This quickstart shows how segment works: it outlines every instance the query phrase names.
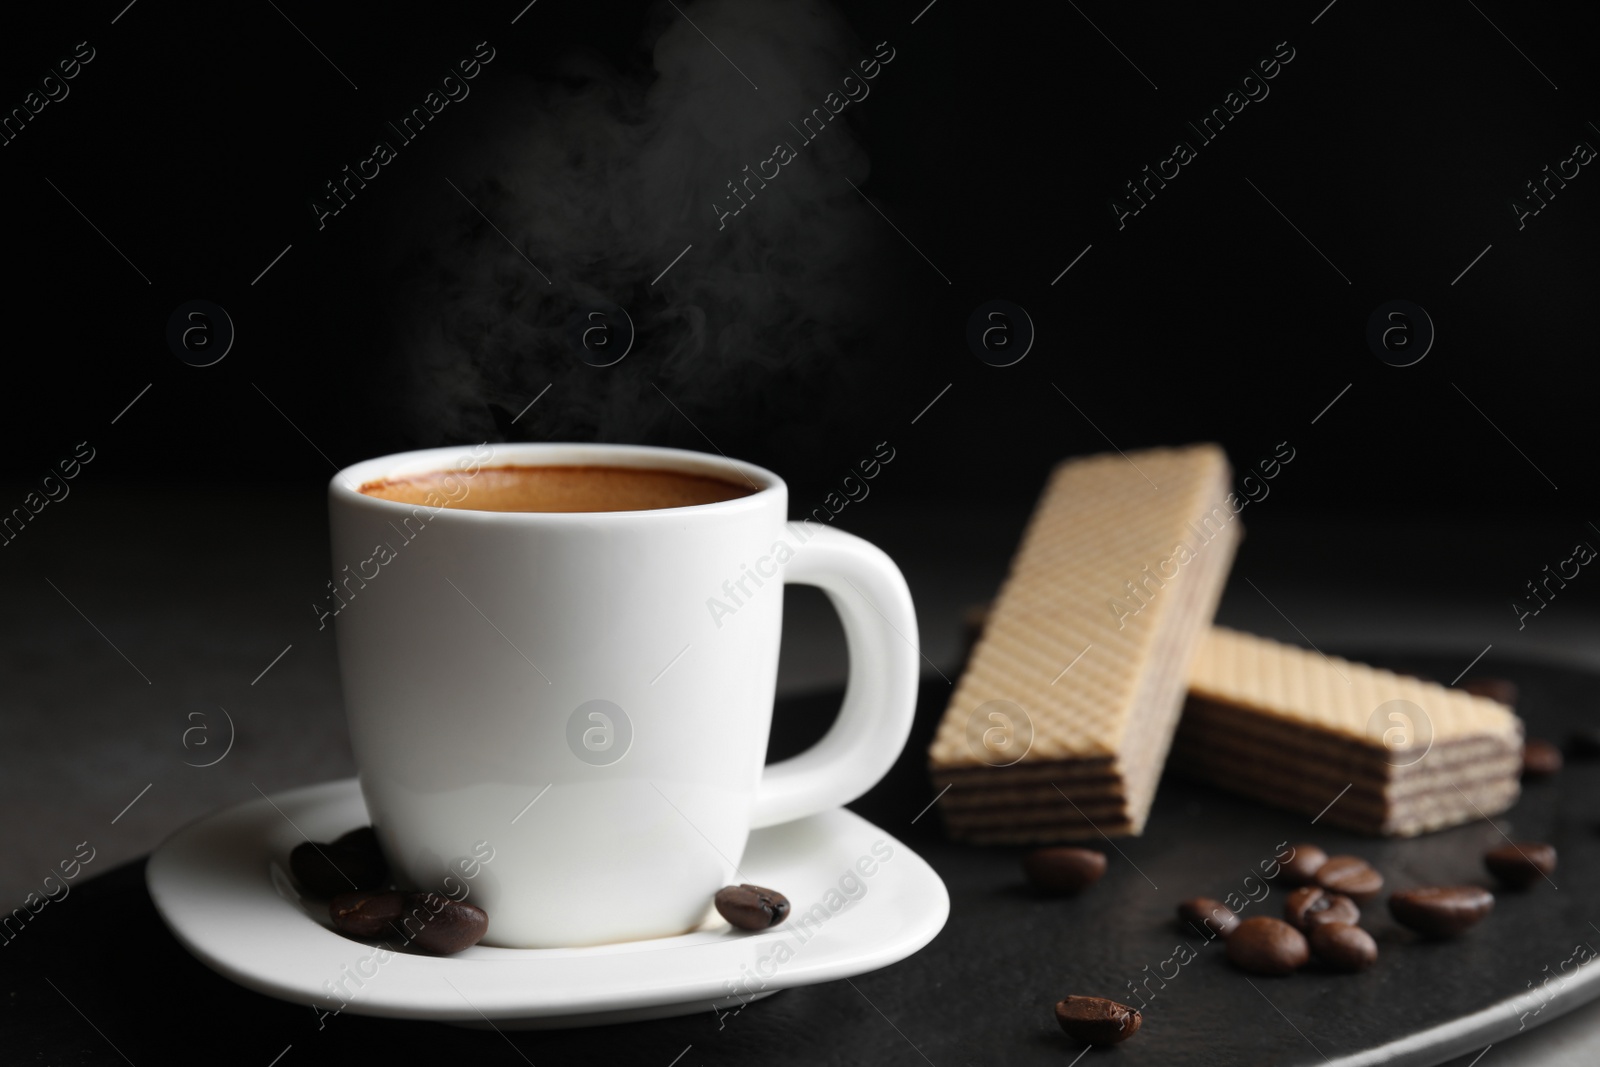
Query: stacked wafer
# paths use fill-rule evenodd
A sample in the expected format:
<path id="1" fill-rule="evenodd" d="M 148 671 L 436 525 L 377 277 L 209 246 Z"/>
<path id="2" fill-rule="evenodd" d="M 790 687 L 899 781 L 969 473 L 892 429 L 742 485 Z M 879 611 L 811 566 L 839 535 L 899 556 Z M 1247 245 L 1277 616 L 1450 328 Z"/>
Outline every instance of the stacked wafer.
<path id="1" fill-rule="evenodd" d="M 1191 667 L 1189 697 L 1172 754 L 1173 768 L 1231 791 L 1368 834 L 1409 836 L 1500 813 L 1517 801 L 1521 765 L 1522 725 L 1509 707 L 1484 697 L 1219 627 L 1208 632 Z"/>
<path id="2" fill-rule="evenodd" d="M 1240 532 L 1226 456 L 1213 444 L 1101 455 L 1064 462 L 1055 469 L 1026 529 L 1021 546 L 930 748 L 930 768 L 946 829 L 955 838 L 983 842 L 1034 842 L 1139 833 L 1143 828 L 1181 710 L 1190 660 L 1212 619 Z"/>

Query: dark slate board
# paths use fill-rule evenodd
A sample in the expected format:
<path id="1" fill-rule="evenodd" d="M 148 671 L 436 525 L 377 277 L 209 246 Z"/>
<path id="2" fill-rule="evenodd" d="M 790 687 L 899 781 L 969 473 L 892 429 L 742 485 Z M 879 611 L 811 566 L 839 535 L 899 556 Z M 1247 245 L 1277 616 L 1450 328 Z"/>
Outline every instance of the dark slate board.
<path id="1" fill-rule="evenodd" d="M 953 908 L 946 930 L 922 953 L 878 973 L 778 994 L 720 1022 L 712 1014 L 595 1029 L 501 1034 L 344 1015 L 319 1024 L 312 1010 L 243 991 L 190 958 L 164 930 L 144 891 L 141 863 L 82 884 L 0 951 L 0 1044 L 13 1062 L 125 1063 L 165 1062 L 182 1053 L 217 1062 L 268 1063 L 291 1046 L 279 1064 L 389 1062 L 721 1064 L 957 1064 L 1065 1065 L 1083 1051 L 1055 1028 L 1050 1006 L 1068 992 L 1128 997 L 1125 984 L 1176 965 L 1163 963 L 1185 939 L 1198 953 L 1150 1000 L 1142 1033 L 1117 1049 L 1086 1054 L 1081 1065 L 1433 1064 L 1517 1032 L 1520 1017 L 1542 1003 L 1528 988 L 1558 971 L 1580 942 L 1599 946 L 1600 763 L 1573 763 L 1554 781 L 1533 784 L 1500 825 L 1515 837 L 1550 841 L 1562 852 L 1556 890 L 1543 883 L 1527 894 L 1501 894 L 1495 915 L 1465 938 L 1452 943 L 1419 943 L 1389 922 L 1380 904 L 1367 913 L 1384 955 L 1373 972 L 1351 977 L 1307 970 L 1288 978 L 1249 978 L 1228 968 L 1220 950 L 1172 924 L 1174 902 L 1186 896 L 1236 890 L 1281 841 L 1309 840 L 1371 858 L 1393 885 L 1483 880 L 1480 853 L 1503 839 L 1482 822 L 1406 843 L 1368 840 L 1178 780 L 1165 780 L 1145 838 L 1118 841 L 1104 882 L 1077 900 L 1038 899 L 1020 883 L 1017 849 L 983 849 L 944 842 L 934 810 L 916 818 L 931 798 L 922 754 L 949 689 L 937 678 L 926 685 L 913 742 L 888 779 L 853 807 L 922 853 L 948 882 Z M 1600 676 L 1535 664 L 1488 663 L 1474 669 L 1517 679 L 1531 735 L 1554 738 L 1598 720 Z M 774 734 L 774 756 L 800 749 L 827 726 L 837 695 L 784 702 Z M 1528 1024 L 1543 1023 L 1600 992 L 1600 967 L 1588 965 L 1555 996 Z M 1472 657 L 1469 653 L 1447 659 L 1384 657 L 1390 664 L 1449 679 Z M 1284 891 L 1273 889 L 1244 914 L 1277 914 Z"/>

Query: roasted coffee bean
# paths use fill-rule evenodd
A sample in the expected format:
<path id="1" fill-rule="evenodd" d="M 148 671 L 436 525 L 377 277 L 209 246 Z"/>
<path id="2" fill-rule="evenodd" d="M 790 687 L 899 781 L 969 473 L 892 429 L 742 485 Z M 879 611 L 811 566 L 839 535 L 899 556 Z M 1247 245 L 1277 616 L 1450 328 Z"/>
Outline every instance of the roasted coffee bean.
<path id="1" fill-rule="evenodd" d="M 1140 1010 L 1105 998 L 1088 996 L 1069 996 L 1055 1004 L 1056 1018 L 1063 1031 L 1075 1040 L 1101 1046 L 1113 1045 L 1126 1039 L 1138 1031 L 1142 1022 Z"/>
<path id="2" fill-rule="evenodd" d="M 773 890 L 748 884 L 723 887 L 715 894 L 714 903 L 717 910 L 733 927 L 749 930 L 765 929 L 783 922 L 789 913 L 790 905 L 786 897 Z"/>
<path id="3" fill-rule="evenodd" d="M 1517 842 L 1492 849 L 1485 854 L 1484 861 L 1487 868 L 1502 884 L 1514 889 L 1525 889 L 1553 873 L 1557 864 L 1557 854 L 1554 846 L 1533 842 Z"/>
<path id="4" fill-rule="evenodd" d="M 1288 885 L 1301 886 L 1314 884 L 1317 872 L 1329 857 L 1324 850 L 1313 844 L 1304 843 L 1293 846 L 1293 853 L 1291 859 L 1281 865 L 1281 876 Z"/>
<path id="5" fill-rule="evenodd" d="M 1308 932 L 1313 925 L 1325 923 L 1339 923 L 1354 924 L 1360 921 L 1360 910 L 1351 898 L 1342 894 L 1329 892 L 1318 886 L 1305 886 L 1291 892 L 1285 900 L 1284 909 L 1284 919 L 1303 932 Z"/>
<path id="6" fill-rule="evenodd" d="M 1529 778 L 1546 778 L 1554 775 L 1562 769 L 1563 759 L 1560 750 L 1552 743 L 1541 739 L 1533 738 L 1527 740 L 1524 746 L 1522 775 Z"/>
<path id="7" fill-rule="evenodd" d="M 483 910 L 473 905 L 456 901 L 437 893 L 415 892 L 405 894 L 404 913 L 398 924 L 401 932 L 411 946 L 428 953 L 442 955 L 458 952 L 477 943 L 487 933 L 488 917 Z"/>
<path id="8" fill-rule="evenodd" d="M 1286 975 L 1304 965 L 1309 960 L 1309 947 L 1305 936 L 1287 922 L 1270 917 L 1255 917 L 1242 921 L 1226 942 L 1228 960 L 1241 969 L 1261 974 Z"/>
<path id="9" fill-rule="evenodd" d="M 1038 888 L 1053 893 L 1076 893 L 1096 883 L 1105 873 L 1107 862 L 1105 854 L 1091 849 L 1061 846 L 1033 849 L 1023 857 L 1023 868 L 1028 881 Z"/>
<path id="10" fill-rule="evenodd" d="M 375 830 L 370 825 L 349 831 L 334 840 L 333 844 L 342 848 L 347 848 L 363 852 L 369 855 L 382 858 L 382 853 Z"/>
<path id="11" fill-rule="evenodd" d="M 1494 906 L 1494 896 L 1488 890 L 1474 886 L 1422 887 L 1394 892 L 1389 899 L 1389 911 L 1398 922 L 1420 933 L 1434 937 L 1450 937 L 1460 934 L 1487 916 Z"/>
<path id="12" fill-rule="evenodd" d="M 390 890 L 362 890 L 336 894 L 329 903 L 329 914 L 337 930 L 348 936 L 361 939 L 373 939 L 404 935 L 400 931 L 399 921 L 406 912 L 407 904 L 405 894 Z"/>
<path id="13" fill-rule="evenodd" d="M 371 826 L 359 828 L 342 835 L 331 844 L 340 853 L 339 866 L 364 888 L 387 886 L 390 871 L 375 832 Z"/>
<path id="14" fill-rule="evenodd" d="M 1469 693 L 1487 698 L 1515 708 L 1518 697 L 1518 686 L 1508 679 L 1488 677 L 1468 681 L 1462 684 L 1461 688 Z"/>
<path id="15" fill-rule="evenodd" d="M 1325 922 L 1314 925 L 1310 930 L 1308 939 L 1311 951 L 1322 961 L 1335 969 L 1354 972 L 1366 969 L 1376 962 L 1378 951 L 1376 942 L 1365 930 L 1351 923 L 1337 922 Z"/>
<path id="16" fill-rule="evenodd" d="M 1177 910 L 1179 921 L 1186 929 L 1210 930 L 1212 935 L 1227 938 L 1238 926 L 1240 921 L 1237 915 L 1223 902 L 1212 898 L 1198 897 L 1179 903 Z"/>
<path id="17" fill-rule="evenodd" d="M 387 866 L 380 853 L 336 843 L 321 843 L 306 841 L 295 847 L 290 853 L 290 869 L 304 892 L 314 897 L 331 897 L 339 893 L 360 889 L 383 888 L 388 879 Z"/>
<path id="18" fill-rule="evenodd" d="M 1361 858 L 1349 855 L 1338 855 L 1329 858 L 1318 870 L 1315 878 L 1316 884 L 1332 892 L 1344 894 L 1360 905 L 1373 900 L 1381 892 L 1384 882 L 1382 875 Z"/>
<path id="19" fill-rule="evenodd" d="M 390 874 L 387 863 L 380 850 L 375 847 L 369 849 L 361 844 L 340 846 L 336 842 L 335 847 L 339 849 L 340 855 L 336 862 L 361 888 L 381 888 L 387 886 Z"/>
<path id="20" fill-rule="evenodd" d="M 303 893 L 315 897 L 330 897 L 340 892 L 352 890 L 355 886 L 354 880 L 343 875 L 334 858 L 327 855 L 332 845 L 307 841 L 294 847 L 290 854 L 290 869 Z M 340 850 L 334 850 L 336 857 Z"/>

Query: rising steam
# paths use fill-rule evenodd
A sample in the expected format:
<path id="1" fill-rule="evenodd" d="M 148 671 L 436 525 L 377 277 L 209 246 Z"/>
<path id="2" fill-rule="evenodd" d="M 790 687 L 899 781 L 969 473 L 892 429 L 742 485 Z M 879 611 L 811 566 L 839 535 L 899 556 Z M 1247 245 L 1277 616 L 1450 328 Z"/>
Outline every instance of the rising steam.
<path id="1" fill-rule="evenodd" d="M 869 166 L 857 132 L 872 103 L 851 105 L 808 143 L 798 127 L 873 49 L 855 38 L 839 15 L 819 0 L 702 0 L 657 8 L 647 29 L 652 69 L 621 70 L 592 52 L 573 50 L 536 78 L 514 73 L 510 55 L 495 75 L 523 79 L 508 91 L 497 91 L 489 134 L 448 158 L 455 182 L 494 225 L 446 188 L 455 215 L 430 236 L 427 252 L 413 257 L 399 312 L 409 385 L 403 392 L 410 435 L 418 445 L 486 439 L 674 440 L 705 447 L 663 393 L 706 429 L 713 425 L 735 441 L 774 441 L 773 426 L 792 426 L 803 405 L 812 407 L 807 424 L 851 395 L 852 366 L 871 356 L 882 308 L 871 290 L 888 230 L 851 186 L 866 184 Z M 591 367 L 572 348 L 570 321 L 575 310 L 608 302 L 626 307 L 637 332 L 631 354 L 613 367 Z M 718 205 L 732 204 L 728 186 L 784 142 L 799 155 L 719 229 Z M 513 427 L 509 420 L 548 384 L 549 393 Z M 694 246 L 658 283 L 650 283 L 690 243 Z"/>

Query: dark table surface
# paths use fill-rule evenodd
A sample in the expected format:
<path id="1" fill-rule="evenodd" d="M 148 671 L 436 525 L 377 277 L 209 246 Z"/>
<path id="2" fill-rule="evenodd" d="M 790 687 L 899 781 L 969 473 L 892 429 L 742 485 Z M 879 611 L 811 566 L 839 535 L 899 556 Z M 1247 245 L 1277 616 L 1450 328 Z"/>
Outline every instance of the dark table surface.
<path id="1" fill-rule="evenodd" d="M 1371 857 L 1395 887 L 1429 880 L 1480 881 L 1479 858 L 1501 830 L 1481 822 L 1406 843 L 1359 838 L 1167 776 L 1145 837 L 1118 841 L 1104 882 L 1078 899 L 1043 899 L 1022 885 L 1016 849 L 961 846 L 944 840 L 935 812 L 916 818 L 933 795 L 923 767 L 926 745 L 949 690 L 935 678 L 925 687 L 912 740 L 889 777 L 852 807 L 914 848 L 942 874 L 953 898 L 949 924 L 930 946 L 904 962 L 854 979 L 785 991 L 720 1020 L 712 1013 L 601 1028 L 503 1033 L 344 1015 L 322 1019 L 308 1006 L 281 1002 L 237 987 L 191 958 L 166 931 L 144 889 L 142 860 L 81 882 L 3 948 L 5 995 L 0 1040 L 7 1062 L 146 1064 L 186 1057 L 237 1063 L 414 1062 L 433 1057 L 482 1063 L 876 1064 L 1068 1063 L 1082 1050 L 1056 1029 L 1050 1006 L 1068 992 L 1117 996 L 1169 958 L 1182 936 L 1169 919 L 1175 901 L 1196 893 L 1225 894 L 1283 840 L 1308 840 Z M 1516 836 L 1549 839 L 1562 850 L 1561 887 L 1503 896 L 1492 920 L 1457 943 L 1417 944 L 1372 907 L 1366 917 L 1385 954 L 1373 971 L 1354 977 L 1307 971 L 1288 979 L 1250 979 L 1226 967 L 1218 947 L 1188 936 L 1198 955 L 1149 1002 L 1143 1032 L 1113 1052 L 1094 1052 L 1089 1059 L 1129 1064 L 1322 1064 L 1477 1008 L 1501 1004 L 1515 1027 L 1510 1001 L 1584 939 L 1600 943 L 1590 922 L 1599 919 L 1600 850 L 1594 815 L 1600 808 L 1600 765 L 1573 764 L 1555 781 L 1534 785 L 1498 826 Z M 1556 734 L 1582 722 L 1600 695 L 1600 676 L 1546 664 L 1499 664 L 1496 670 L 1519 681 L 1531 733 Z M 773 757 L 803 748 L 827 726 L 836 693 L 781 700 L 774 729 Z M 1399 664 L 1436 675 L 1462 659 L 1413 656 Z M 1544 1023 L 1579 1003 L 1576 991 L 1560 996 L 1532 1021 Z M 1436 1063 L 1464 1050 L 1444 1048 L 1403 1062 Z"/>

